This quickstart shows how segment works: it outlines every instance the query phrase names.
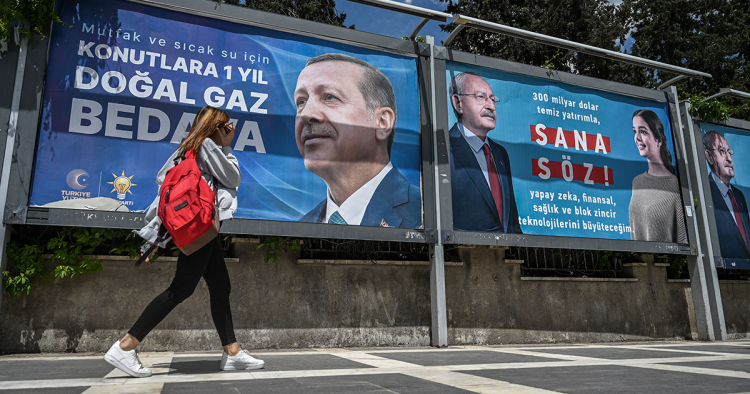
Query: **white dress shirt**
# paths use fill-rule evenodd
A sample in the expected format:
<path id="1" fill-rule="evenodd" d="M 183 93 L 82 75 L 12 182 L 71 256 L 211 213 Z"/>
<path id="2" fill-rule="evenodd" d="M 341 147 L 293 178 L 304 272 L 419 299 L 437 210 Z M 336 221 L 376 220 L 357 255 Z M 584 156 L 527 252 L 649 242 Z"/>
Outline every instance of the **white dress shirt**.
<path id="1" fill-rule="evenodd" d="M 339 206 L 333 200 L 329 189 L 327 193 L 327 199 L 325 223 L 329 222 L 330 217 L 334 212 L 338 211 L 348 225 L 360 225 L 366 210 L 375 191 L 388 173 L 394 167 L 390 161 L 377 175 L 355 192 Z"/>
<path id="2" fill-rule="evenodd" d="M 486 141 L 484 141 L 461 123 L 457 122 L 458 127 L 474 153 L 476 159 L 479 166 L 483 173 L 488 186 L 491 189 L 486 157 L 482 148 Z M 490 153 L 491 155 L 491 148 Z"/>
<path id="3" fill-rule="evenodd" d="M 722 195 L 723 199 L 727 206 L 730 213 L 737 224 L 737 219 L 734 214 L 733 206 L 730 198 L 728 194 L 729 188 L 726 184 L 722 181 L 711 171 L 711 177 L 717 186 L 719 191 Z"/>

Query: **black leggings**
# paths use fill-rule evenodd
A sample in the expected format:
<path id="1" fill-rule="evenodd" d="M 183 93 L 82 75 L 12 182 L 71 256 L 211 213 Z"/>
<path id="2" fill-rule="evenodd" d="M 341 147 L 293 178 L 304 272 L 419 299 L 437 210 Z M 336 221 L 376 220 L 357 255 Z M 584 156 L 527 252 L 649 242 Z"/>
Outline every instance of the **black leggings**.
<path id="1" fill-rule="evenodd" d="M 180 253 L 178 258 L 175 276 L 169 288 L 155 298 L 146 308 L 128 333 L 140 341 L 179 304 L 192 295 L 201 277 L 205 279 L 210 295 L 210 304 L 212 317 L 223 346 L 236 342 L 230 308 L 229 298 L 231 287 L 230 281 L 223 255 L 219 235 L 214 240 L 189 256 Z"/>

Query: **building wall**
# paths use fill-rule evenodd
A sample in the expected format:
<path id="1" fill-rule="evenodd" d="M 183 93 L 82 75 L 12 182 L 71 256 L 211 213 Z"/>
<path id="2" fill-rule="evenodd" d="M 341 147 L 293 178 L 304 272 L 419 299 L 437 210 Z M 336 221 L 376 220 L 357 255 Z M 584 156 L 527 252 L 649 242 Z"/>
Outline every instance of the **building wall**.
<path id="1" fill-rule="evenodd" d="M 595 342 L 693 338 L 695 330 L 689 283 L 667 281 L 665 268 L 649 263 L 626 267 L 633 279 L 624 281 L 562 280 L 531 280 L 521 277 L 519 265 L 506 262 L 503 249 L 478 247 L 460 250 L 463 265 L 446 267 L 446 285 L 449 337 L 449 345 L 566 342 Z M 376 346 L 428 346 L 430 342 L 429 265 L 343 264 L 299 264 L 297 251 L 282 254 L 277 262 L 263 262 L 264 251 L 256 251 L 257 244 L 242 242 L 236 244 L 237 259 L 227 259 L 233 288 L 231 301 L 238 341 L 245 348 L 278 348 Z M 0 327 L 0 353 L 41 352 L 101 352 L 126 333 L 150 300 L 168 286 L 174 271 L 175 261 L 163 261 L 134 268 L 131 260 L 103 260 L 103 272 L 81 277 L 39 283 L 29 295 L 3 297 Z M 202 281 L 191 298 L 176 308 L 142 343 L 141 350 L 200 350 L 221 349 L 210 315 L 208 293 Z M 737 307 L 725 310 L 728 326 L 738 336 L 748 333 L 750 283 L 722 286 L 724 301 Z"/>

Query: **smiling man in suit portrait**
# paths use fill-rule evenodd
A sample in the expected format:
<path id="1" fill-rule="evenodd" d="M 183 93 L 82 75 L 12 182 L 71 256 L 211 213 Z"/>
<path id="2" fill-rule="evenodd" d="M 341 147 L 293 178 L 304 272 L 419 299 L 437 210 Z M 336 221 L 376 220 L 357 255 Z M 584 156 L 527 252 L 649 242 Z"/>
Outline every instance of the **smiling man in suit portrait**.
<path id="1" fill-rule="evenodd" d="M 709 182 L 712 195 L 721 254 L 722 258 L 750 259 L 748 232 L 750 228 L 747 204 L 743 193 L 729 182 L 735 175 L 733 157 L 733 153 L 724 137 L 718 131 L 709 131 L 704 135 L 703 140 L 705 155 L 711 171 Z"/>
<path id="2" fill-rule="evenodd" d="M 330 53 L 309 59 L 298 78 L 294 94 L 296 108 L 295 135 L 298 148 L 307 169 L 324 180 L 327 186 L 327 193 L 322 202 L 301 218 L 301 222 L 311 222 L 389 227 L 420 228 L 422 224 L 421 193 L 419 187 L 412 184 L 392 165 L 390 158 L 396 127 L 397 112 L 395 95 L 391 82 L 378 68 L 352 56 Z"/>
<path id="3" fill-rule="evenodd" d="M 452 77 L 449 89 L 450 99 L 457 121 L 450 130 L 452 195 L 453 201 L 453 225 L 455 230 L 484 231 L 512 233 L 522 233 L 518 218 L 518 213 L 513 190 L 510 162 L 507 152 L 502 146 L 488 137 L 488 133 L 495 128 L 497 117 L 495 106 L 498 101 L 488 83 L 480 76 L 471 72 L 464 72 Z"/>

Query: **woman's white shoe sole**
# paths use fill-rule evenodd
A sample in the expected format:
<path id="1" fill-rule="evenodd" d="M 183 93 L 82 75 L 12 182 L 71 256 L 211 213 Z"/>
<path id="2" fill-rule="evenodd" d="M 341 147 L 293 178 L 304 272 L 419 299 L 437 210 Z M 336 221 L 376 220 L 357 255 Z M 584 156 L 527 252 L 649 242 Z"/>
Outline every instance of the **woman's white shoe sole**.
<path id="1" fill-rule="evenodd" d="M 141 373 L 133 371 L 128 368 L 118 360 L 112 357 L 107 353 L 104 358 L 106 362 L 120 370 L 124 372 L 133 377 L 148 377 L 152 375 L 152 373 Z"/>
<path id="2" fill-rule="evenodd" d="M 247 370 L 253 370 L 262 369 L 264 368 L 264 364 L 255 364 L 253 365 L 248 365 L 247 367 L 239 369 L 233 366 L 225 367 L 221 369 L 224 371 Z"/>

